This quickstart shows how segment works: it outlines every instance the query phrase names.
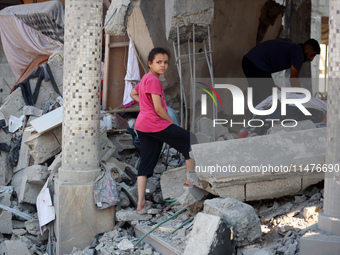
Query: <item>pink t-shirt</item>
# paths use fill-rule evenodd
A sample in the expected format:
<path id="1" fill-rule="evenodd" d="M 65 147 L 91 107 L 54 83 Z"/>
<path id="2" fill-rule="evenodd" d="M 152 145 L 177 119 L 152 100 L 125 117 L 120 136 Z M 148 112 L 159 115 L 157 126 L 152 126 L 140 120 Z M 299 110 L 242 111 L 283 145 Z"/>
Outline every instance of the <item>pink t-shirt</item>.
<path id="1" fill-rule="evenodd" d="M 135 125 L 135 129 L 139 131 L 146 132 L 158 132 L 163 130 L 172 124 L 171 122 L 164 119 L 158 115 L 155 111 L 152 99 L 151 94 L 157 94 L 161 96 L 162 106 L 167 110 L 166 100 L 165 99 L 163 86 L 157 77 L 153 74 L 145 74 L 139 84 L 135 88 L 139 95 L 140 112 L 137 118 Z"/>

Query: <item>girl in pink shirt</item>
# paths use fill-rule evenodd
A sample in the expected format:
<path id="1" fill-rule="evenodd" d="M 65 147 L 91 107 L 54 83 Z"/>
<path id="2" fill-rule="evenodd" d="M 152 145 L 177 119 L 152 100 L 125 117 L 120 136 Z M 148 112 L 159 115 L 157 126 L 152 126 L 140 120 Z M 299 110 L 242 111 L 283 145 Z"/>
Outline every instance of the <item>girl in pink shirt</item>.
<path id="1" fill-rule="evenodd" d="M 168 67 L 168 62 L 169 54 L 164 48 L 153 48 L 149 54 L 148 59 L 148 64 L 151 71 L 144 75 L 141 81 L 132 91 L 130 96 L 140 104 L 140 112 L 137 118 L 135 126 L 141 143 L 140 149 L 141 153 L 141 161 L 138 170 L 137 184 L 138 186 L 138 199 L 137 212 L 144 215 L 151 206 L 150 202 L 145 200 L 145 194 L 147 178 L 153 175 L 153 171 L 157 163 L 164 142 L 169 144 L 172 147 L 181 152 L 186 160 L 187 172 L 190 168 L 190 159 L 189 155 L 190 147 L 190 132 L 174 124 L 167 111 L 167 107 L 163 87 L 159 79 L 160 75 L 165 73 Z M 190 187 L 193 185 L 186 179 L 184 186 Z"/>

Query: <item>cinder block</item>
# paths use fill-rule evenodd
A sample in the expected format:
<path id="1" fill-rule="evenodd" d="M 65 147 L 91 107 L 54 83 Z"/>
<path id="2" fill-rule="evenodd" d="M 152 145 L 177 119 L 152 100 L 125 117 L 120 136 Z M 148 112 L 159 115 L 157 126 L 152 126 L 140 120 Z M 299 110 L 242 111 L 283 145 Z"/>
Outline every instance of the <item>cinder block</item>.
<path id="1" fill-rule="evenodd" d="M 229 227 L 233 227 L 234 239 L 237 247 L 244 246 L 250 244 L 254 242 L 261 237 L 262 233 L 261 228 L 260 221 L 253 207 L 247 204 L 241 202 L 235 199 L 229 198 L 213 198 L 215 199 L 205 200 L 204 204 L 204 208 L 203 212 L 221 217 L 223 219 L 227 222 Z"/>
<path id="2" fill-rule="evenodd" d="M 164 199 L 172 199 L 177 198 L 183 194 L 184 193 L 183 184 L 185 183 L 186 175 L 186 166 L 185 166 L 177 168 L 173 169 L 172 169 L 165 172 L 163 174 L 160 181 L 163 198 Z"/>
<path id="3" fill-rule="evenodd" d="M 262 181 L 251 183 L 246 183 L 246 201 L 249 201 L 265 199 L 271 199 L 280 197 L 288 195 L 293 195 L 297 193 L 301 190 L 301 176 L 297 176 L 295 177 L 278 179 L 266 181 Z"/>
<path id="4" fill-rule="evenodd" d="M 135 149 L 135 147 L 133 144 L 133 139 L 131 135 L 129 134 L 120 134 L 118 135 L 113 135 L 109 136 L 109 139 L 117 149 L 118 152 L 122 152 L 124 150 L 131 149 Z"/>
<path id="5" fill-rule="evenodd" d="M 190 237 L 184 252 L 184 255 L 201 254 L 233 254 L 234 249 L 231 238 L 231 231 L 226 222 L 221 219 L 221 217 L 203 213 L 198 213 L 195 218 L 192 231 L 190 233 Z M 209 224 L 206 223 L 209 222 Z"/>
<path id="6" fill-rule="evenodd" d="M 19 240 L 7 240 L 3 242 L 2 242 L 0 246 L 0 248 L 1 254 L 6 255 L 29 255 L 31 254 L 28 249 L 25 243 Z"/>
<path id="7" fill-rule="evenodd" d="M 12 234 L 12 213 L 8 211 L 2 210 L 2 213 L 0 215 L 0 233 L 5 234 Z"/>
<path id="8" fill-rule="evenodd" d="M 47 132 L 40 135 L 41 134 L 34 134 L 29 137 L 26 141 L 26 145 L 28 145 L 29 149 L 29 153 L 34 159 L 34 164 L 40 164 L 44 162 L 54 156 L 58 154 L 61 150 L 61 131 L 62 127 L 60 126 L 52 130 Z"/>

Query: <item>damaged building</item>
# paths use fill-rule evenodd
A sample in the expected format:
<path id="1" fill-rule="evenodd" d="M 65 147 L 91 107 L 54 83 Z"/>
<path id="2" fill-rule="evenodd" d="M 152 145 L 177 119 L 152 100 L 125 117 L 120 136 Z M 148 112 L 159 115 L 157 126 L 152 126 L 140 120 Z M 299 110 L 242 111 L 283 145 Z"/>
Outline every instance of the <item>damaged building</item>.
<path id="1" fill-rule="evenodd" d="M 75 255 L 100 254 L 220 254 L 251 255 L 340 254 L 339 153 L 339 107 L 338 32 L 340 24 L 339 3 L 334 0 L 244 0 L 179 1 L 175 0 L 51 0 L 12 0 L 0 2 L 0 124 L 0 255 L 37 254 L 71 254 Z M 146 198 L 153 205 L 143 216 L 137 213 L 137 179 L 140 156 L 139 140 L 134 126 L 140 107 L 129 95 L 132 89 L 148 71 L 147 54 L 155 47 L 164 47 L 170 52 L 169 69 L 159 77 L 165 92 L 169 113 L 175 122 L 192 133 L 191 170 L 187 173 L 184 159 L 174 148 L 164 145 L 159 161 L 146 186 Z M 248 82 L 242 70 L 242 58 L 254 46 L 266 41 L 284 37 L 298 43 L 314 38 L 321 44 L 321 53 L 311 62 L 305 62 L 300 73 L 300 84 L 312 97 L 302 105 L 312 113 L 311 117 L 297 116 L 296 111 L 282 119 L 252 113 L 273 109 L 275 94 L 253 110 L 248 102 Z M 290 69 L 272 74 L 279 96 L 289 89 Z M 194 186 L 184 190 L 183 185 L 186 176 Z M 232 89 L 245 97 L 240 101 L 234 96 Z M 241 109 L 241 114 L 235 114 L 235 108 Z"/>

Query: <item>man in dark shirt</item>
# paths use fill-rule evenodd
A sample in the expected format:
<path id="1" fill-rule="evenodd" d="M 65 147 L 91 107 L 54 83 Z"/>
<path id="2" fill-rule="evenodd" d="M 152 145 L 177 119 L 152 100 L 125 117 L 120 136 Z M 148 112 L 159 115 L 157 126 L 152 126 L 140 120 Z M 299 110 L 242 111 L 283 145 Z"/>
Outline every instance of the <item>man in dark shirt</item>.
<path id="1" fill-rule="evenodd" d="M 288 39 L 282 38 L 273 40 L 266 41 L 257 45 L 253 48 L 243 57 L 242 66 L 244 73 L 248 80 L 248 86 L 253 88 L 253 105 L 255 106 L 269 96 L 272 95 L 272 88 L 276 86 L 272 78 L 271 74 L 280 71 L 291 68 L 291 73 L 290 79 L 292 87 L 300 87 L 300 84 L 298 80 L 299 73 L 303 63 L 307 61 L 312 61 L 317 54 L 320 54 L 320 48 L 319 44 L 316 40 L 312 39 L 307 40 L 304 44 L 298 44 Z M 264 79 L 257 79 L 259 78 L 266 78 Z"/>

